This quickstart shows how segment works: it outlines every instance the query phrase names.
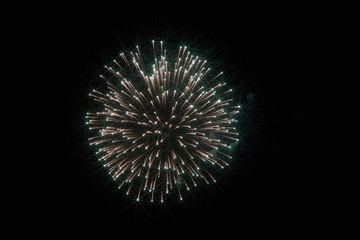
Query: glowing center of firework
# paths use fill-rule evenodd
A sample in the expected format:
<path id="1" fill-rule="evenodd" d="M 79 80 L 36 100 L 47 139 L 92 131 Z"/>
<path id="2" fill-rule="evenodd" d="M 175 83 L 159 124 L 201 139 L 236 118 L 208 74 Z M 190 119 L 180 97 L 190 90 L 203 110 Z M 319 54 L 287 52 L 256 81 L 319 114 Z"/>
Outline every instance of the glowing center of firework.
<path id="1" fill-rule="evenodd" d="M 108 170 L 113 179 L 119 183 L 119 188 L 126 188 L 126 194 L 134 193 L 138 202 L 143 192 L 149 194 L 152 202 L 155 198 L 163 202 L 164 195 L 173 190 L 177 191 L 182 201 L 182 189 L 189 190 L 201 180 L 207 183 L 211 181 L 215 182 L 215 178 L 211 172 L 218 173 L 218 167 L 223 168 L 228 165 L 230 144 L 239 140 L 235 125 L 237 121 L 233 118 L 239 111 L 240 106 L 234 106 L 230 97 L 232 90 L 226 89 L 224 82 L 218 81 L 223 72 L 211 76 L 210 69 L 205 67 L 206 62 L 186 51 L 187 47 L 182 47 L 169 59 L 161 41 L 158 51 L 152 41 L 152 50 L 153 56 L 145 56 L 140 53 L 139 47 L 136 47 L 136 53 L 130 52 L 131 61 L 123 53 L 119 55 L 124 63 L 120 64 L 116 59 L 112 67 L 104 66 L 109 73 L 109 77 L 101 76 L 107 83 L 109 91 L 105 94 L 95 90 L 90 95 L 103 105 L 103 112 L 87 113 L 88 124 L 91 130 L 95 131 L 96 135 L 90 138 L 90 144 L 98 147 L 97 154 L 99 159 Z M 154 59 L 151 63 L 147 63 L 144 59 Z"/>
<path id="2" fill-rule="evenodd" d="M 191 126 L 185 127 L 183 126 L 179 127 L 179 120 L 178 122 L 176 118 L 171 118 L 166 121 L 161 121 L 160 117 L 159 122 L 155 122 L 153 130 L 154 136 L 148 135 L 149 137 L 149 143 L 152 144 L 155 140 L 155 146 L 161 145 L 159 146 L 166 145 L 161 152 L 162 154 L 167 152 L 167 150 L 172 149 L 175 144 L 178 144 L 183 145 L 182 140 L 187 131 L 188 128 L 191 128 Z M 152 131 L 148 131 L 143 134 L 149 133 Z"/>

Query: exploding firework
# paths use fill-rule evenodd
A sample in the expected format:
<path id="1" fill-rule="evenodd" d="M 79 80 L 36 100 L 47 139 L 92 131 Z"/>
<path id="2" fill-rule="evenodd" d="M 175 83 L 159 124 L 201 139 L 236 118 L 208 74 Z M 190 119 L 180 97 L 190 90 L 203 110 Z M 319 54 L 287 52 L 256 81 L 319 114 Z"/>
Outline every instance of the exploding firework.
<path id="1" fill-rule="evenodd" d="M 236 128 L 237 123 L 236 116 L 241 107 L 232 99 L 233 91 L 225 85 L 223 72 L 212 71 L 207 62 L 199 57 L 191 54 L 186 46 L 181 46 L 173 52 L 167 52 L 162 41 L 158 42 L 152 41 L 147 52 L 141 52 L 138 45 L 133 51 L 127 54 L 121 53 L 118 59 L 105 67 L 105 73 L 99 76 L 107 83 L 107 91 L 94 90 L 89 94 L 96 101 L 100 103 L 101 110 L 87 113 L 87 124 L 93 135 L 89 139 L 90 145 L 95 146 L 98 159 L 117 183 L 119 189 L 123 189 L 126 195 L 135 196 L 135 200 L 146 199 L 152 202 L 157 201 L 162 202 L 170 195 L 182 200 L 184 193 L 196 187 L 200 183 L 216 182 L 215 178 L 224 167 L 229 165 L 231 157 L 231 146 L 239 140 L 239 134 Z"/>

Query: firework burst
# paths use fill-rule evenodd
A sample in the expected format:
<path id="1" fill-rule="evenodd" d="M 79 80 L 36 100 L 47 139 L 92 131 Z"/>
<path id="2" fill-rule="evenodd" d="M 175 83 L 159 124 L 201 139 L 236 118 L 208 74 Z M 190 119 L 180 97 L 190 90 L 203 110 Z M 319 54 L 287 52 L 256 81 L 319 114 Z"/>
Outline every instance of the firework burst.
<path id="1" fill-rule="evenodd" d="M 107 83 L 107 91 L 103 92 L 95 90 L 89 94 L 96 101 L 100 103 L 101 110 L 97 112 L 90 112 L 86 114 L 87 124 L 93 135 L 89 138 L 90 144 L 96 148 L 96 154 L 99 160 L 118 184 L 118 188 L 124 190 L 127 195 L 135 196 L 135 200 L 145 199 L 162 202 L 170 195 L 175 196 L 182 200 L 185 192 L 190 190 L 202 182 L 207 183 L 216 182 L 215 178 L 219 170 L 229 165 L 231 157 L 231 144 L 239 140 L 239 134 L 236 129 L 237 121 L 235 116 L 240 110 L 240 106 L 234 103 L 232 89 L 227 88 L 222 71 L 215 73 L 208 67 L 208 62 L 190 53 L 186 46 L 180 46 L 176 51 L 167 53 L 163 42 L 152 42 L 146 54 L 141 52 L 138 46 L 131 52 L 127 54 L 121 53 L 119 57 L 109 65 L 105 66 L 106 72 L 100 76 Z"/>

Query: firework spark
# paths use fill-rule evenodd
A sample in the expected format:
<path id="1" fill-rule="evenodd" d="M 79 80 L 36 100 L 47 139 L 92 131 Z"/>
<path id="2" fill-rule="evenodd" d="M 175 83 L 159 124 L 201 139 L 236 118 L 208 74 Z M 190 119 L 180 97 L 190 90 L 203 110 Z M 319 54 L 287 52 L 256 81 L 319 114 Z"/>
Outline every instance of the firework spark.
<path id="1" fill-rule="evenodd" d="M 99 160 L 118 184 L 118 189 L 123 189 L 127 195 L 131 194 L 139 201 L 147 196 L 151 202 L 158 201 L 163 203 L 165 199 L 172 191 L 181 201 L 185 192 L 195 187 L 201 182 L 209 183 L 216 182 L 215 175 L 219 170 L 229 165 L 231 144 L 239 140 L 239 134 L 235 126 L 237 121 L 235 117 L 240 110 L 240 105 L 236 105 L 231 97 L 233 93 L 223 80 L 223 72 L 213 74 L 206 61 L 190 53 L 186 46 L 180 46 L 176 52 L 167 53 L 163 42 L 152 41 L 149 53 L 142 54 L 138 45 L 134 51 L 128 54 L 120 53 L 118 60 L 113 60 L 112 66 L 105 66 L 106 73 L 99 76 L 106 81 L 108 90 L 104 92 L 94 90 L 89 95 L 102 106 L 100 111 L 87 113 L 86 117 L 89 128 L 93 134 L 89 139 L 91 145 L 96 147 L 96 153 Z"/>

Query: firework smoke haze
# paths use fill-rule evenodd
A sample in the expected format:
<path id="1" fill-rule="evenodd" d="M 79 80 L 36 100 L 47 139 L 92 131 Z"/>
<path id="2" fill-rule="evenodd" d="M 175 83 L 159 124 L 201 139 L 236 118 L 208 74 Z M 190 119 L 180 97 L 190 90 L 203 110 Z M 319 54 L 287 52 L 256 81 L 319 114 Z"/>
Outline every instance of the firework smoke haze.
<path id="1" fill-rule="evenodd" d="M 231 160 L 231 146 L 239 140 L 239 132 L 237 128 L 237 117 L 242 107 L 234 100 L 234 92 L 226 84 L 223 72 L 217 72 L 211 69 L 208 62 L 200 57 L 192 54 L 186 46 L 181 46 L 173 51 L 167 52 L 164 42 L 153 41 L 147 46 L 140 46 L 148 51 L 142 51 L 138 45 L 130 53 L 120 53 L 117 59 L 113 60 L 111 64 L 105 66 L 105 73 L 99 76 L 106 82 L 107 88 L 105 92 L 94 90 L 89 94 L 95 101 L 99 102 L 100 110 L 87 113 L 86 118 L 91 134 L 89 139 L 90 145 L 95 147 L 97 157 L 121 189 L 128 195 L 132 196 L 138 201 L 146 199 L 151 202 L 164 202 L 170 195 L 182 201 L 184 193 L 196 187 L 201 183 L 207 183 L 216 182 L 216 177 L 224 167 L 228 166 Z"/>

